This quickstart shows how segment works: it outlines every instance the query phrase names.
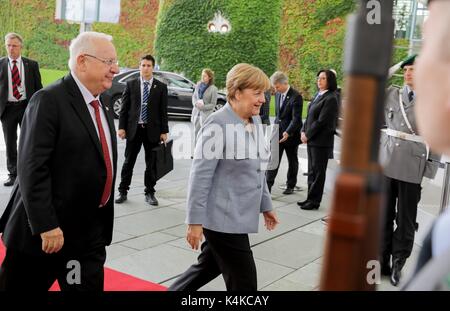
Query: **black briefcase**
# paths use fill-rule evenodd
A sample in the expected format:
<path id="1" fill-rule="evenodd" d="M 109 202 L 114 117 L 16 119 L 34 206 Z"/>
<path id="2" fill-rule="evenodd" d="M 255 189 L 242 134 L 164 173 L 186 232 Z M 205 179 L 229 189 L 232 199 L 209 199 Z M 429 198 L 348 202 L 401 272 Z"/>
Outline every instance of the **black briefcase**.
<path id="1" fill-rule="evenodd" d="M 173 161 L 172 150 L 173 140 L 169 140 L 166 144 L 162 143 L 152 149 L 152 157 L 151 155 L 152 163 L 152 168 L 154 171 L 154 175 L 157 181 L 168 173 L 173 170 Z"/>

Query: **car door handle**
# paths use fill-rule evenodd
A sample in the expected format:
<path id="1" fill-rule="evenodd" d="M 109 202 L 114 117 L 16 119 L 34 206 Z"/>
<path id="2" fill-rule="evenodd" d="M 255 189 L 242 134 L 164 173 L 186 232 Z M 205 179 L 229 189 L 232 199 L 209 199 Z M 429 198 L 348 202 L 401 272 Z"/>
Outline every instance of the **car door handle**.
<path id="1" fill-rule="evenodd" d="M 175 92 L 171 92 L 170 95 L 173 96 L 178 96 L 179 94 Z"/>

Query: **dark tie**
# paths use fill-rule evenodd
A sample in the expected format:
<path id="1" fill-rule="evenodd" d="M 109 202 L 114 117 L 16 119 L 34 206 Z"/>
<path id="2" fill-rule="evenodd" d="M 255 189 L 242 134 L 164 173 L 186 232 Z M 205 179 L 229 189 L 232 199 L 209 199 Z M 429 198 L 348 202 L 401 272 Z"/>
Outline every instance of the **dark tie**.
<path id="1" fill-rule="evenodd" d="M 94 108 L 96 121 L 101 144 L 107 173 L 106 181 L 103 193 L 101 199 L 100 206 L 105 206 L 109 199 L 111 194 L 112 189 L 113 177 L 112 165 L 108 146 L 107 141 L 102 124 L 99 108 L 99 100 L 94 100 L 89 104 Z"/>
<path id="2" fill-rule="evenodd" d="M 145 81 L 144 83 L 143 94 L 143 101 L 141 107 L 141 118 L 144 124 L 148 123 L 148 109 L 147 104 L 149 97 L 149 82 Z"/>
<path id="3" fill-rule="evenodd" d="M 411 90 L 408 94 L 409 102 L 412 102 L 414 99 L 414 92 L 412 91 Z"/>
<path id="4" fill-rule="evenodd" d="M 13 95 L 18 101 L 22 96 L 19 91 L 18 88 L 21 84 L 21 81 L 18 69 L 16 64 L 17 62 L 16 60 L 12 60 L 13 64 L 11 71 L 12 81 L 12 85 Z"/>

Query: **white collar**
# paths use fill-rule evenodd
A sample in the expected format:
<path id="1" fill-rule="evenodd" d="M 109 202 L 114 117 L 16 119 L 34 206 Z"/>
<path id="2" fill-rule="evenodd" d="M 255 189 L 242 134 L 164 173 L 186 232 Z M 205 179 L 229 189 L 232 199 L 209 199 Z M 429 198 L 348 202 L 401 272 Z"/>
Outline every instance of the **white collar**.
<path id="1" fill-rule="evenodd" d="M 151 86 L 153 82 L 153 74 L 150 80 L 144 80 L 142 76 L 140 76 L 141 85 L 142 84 L 145 82 L 149 82 L 150 87 Z"/>
<path id="2" fill-rule="evenodd" d="M 20 64 L 22 60 L 21 56 L 19 56 L 16 60 L 18 65 L 19 64 Z M 8 56 L 9 62 L 11 65 L 13 61 L 13 59 L 12 58 Z"/>

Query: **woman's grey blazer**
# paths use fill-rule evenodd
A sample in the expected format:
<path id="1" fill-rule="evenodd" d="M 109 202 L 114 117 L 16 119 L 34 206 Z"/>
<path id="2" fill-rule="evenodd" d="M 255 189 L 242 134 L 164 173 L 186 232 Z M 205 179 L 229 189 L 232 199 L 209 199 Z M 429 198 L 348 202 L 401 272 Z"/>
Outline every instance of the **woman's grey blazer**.
<path id="1" fill-rule="evenodd" d="M 189 180 L 186 224 L 202 224 L 204 228 L 219 232 L 230 233 L 254 233 L 258 232 L 259 213 L 273 210 L 272 203 L 266 180 L 264 161 L 270 158 L 269 147 L 265 140 L 260 116 L 253 116 L 253 122 L 255 128 L 252 134 L 245 130 L 243 121 L 232 109 L 228 102 L 223 108 L 213 113 L 206 121 L 202 129 L 196 147 Z M 215 155 L 211 158 L 211 149 Z"/>
<path id="2" fill-rule="evenodd" d="M 195 104 L 199 100 L 198 89 L 199 84 L 197 84 L 193 93 L 192 100 L 193 108 L 191 118 L 192 123 L 196 124 L 196 119 L 200 116 L 203 121 L 213 112 L 217 102 L 218 92 L 218 88 L 214 85 L 210 85 L 205 91 L 203 95 L 203 99 L 204 105 L 201 109 L 197 108 Z"/>

